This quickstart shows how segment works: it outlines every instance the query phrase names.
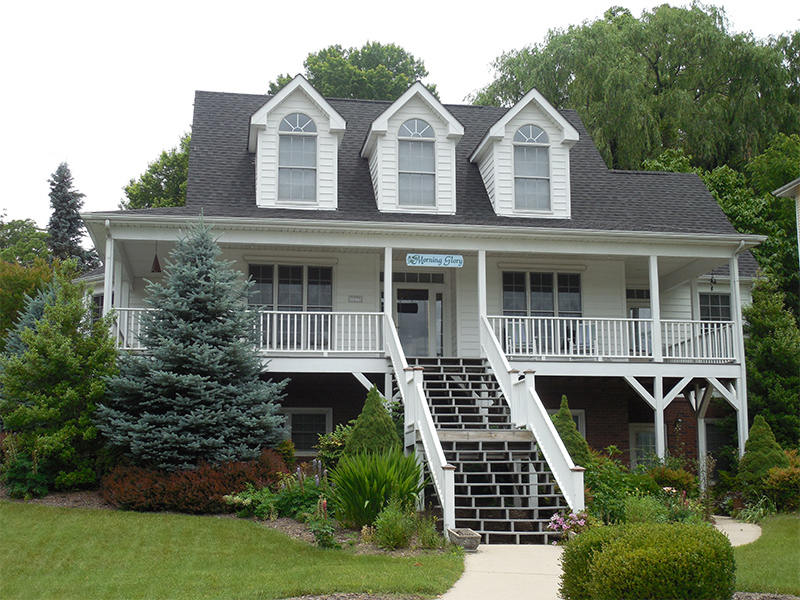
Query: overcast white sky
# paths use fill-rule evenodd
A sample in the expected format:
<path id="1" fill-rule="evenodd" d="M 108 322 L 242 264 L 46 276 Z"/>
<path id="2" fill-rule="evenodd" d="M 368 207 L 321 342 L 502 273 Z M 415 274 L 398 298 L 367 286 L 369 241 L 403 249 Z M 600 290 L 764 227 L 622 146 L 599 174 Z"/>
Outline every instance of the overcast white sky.
<path id="1" fill-rule="evenodd" d="M 462 103 L 466 95 L 492 81 L 491 63 L 500 53 L 542 41 L 548 30 L 599 18 L 612 5 L 626 6 L 636 17 L 660 1 L 589 0 L 477 2 L 446 3 L 433 1 L 376 2 L 355 0 L 290 2 L 153 0 L 92 2 L 85 0 L 8 0 L 0 10 L 0 212 L 7 211 L 7 219 L 32 218 L 45 228 L 50 215 L 48 179 L 62 161 L 68 161 L 77 189 L 86 194 L 84 211 L 115 210 L 123 196 L 122 187 L 142 173 L 161 151 L 177 145 L 181 134 L 190 130 L 194 90 L 266 93 L 269 81 L 281 73 L 300 74 L 306 55 L 336 43 L 345 47 L 362 46 L 367 40 L 397 44 L 424 61 L 444 103 Z M 751 31 L 759 39 L 800 28 L 800 5 L 786 0 L 728 0 L 713 3 L 725 8 L 733 31 Z"/>

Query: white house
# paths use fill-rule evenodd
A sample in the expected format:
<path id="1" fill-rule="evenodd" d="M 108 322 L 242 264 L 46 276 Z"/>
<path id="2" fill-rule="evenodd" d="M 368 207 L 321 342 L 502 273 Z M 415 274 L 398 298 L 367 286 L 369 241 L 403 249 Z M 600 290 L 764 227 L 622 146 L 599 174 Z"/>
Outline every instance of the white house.
<path id="1" fill-rule="evenodd" d="M 271 378 L 291 377 L 284 409 L 298 450 L 311 450 L 317 435 L 357 415 L 371 384 L 405 404 L 406 445 L 424 456 L 446 524 L 477 529 L 488 542 L 545 542 L 544 524 L 557 509 L 583 507 L 583 472 L 571 462 L 548 416 L 566 393 L 580 429 L 595 448 L 615 444 L 634 462 L 649 450 L 663 456 L 677 440 L 705 452 L 707 410 L 716 396 L 737 412 L 740 452 L 748 432 L 741 313 L 756 266 L 748 251 L 762 238 L 737 233 L 696 175 L 608 170 L 576 112 L 556 109 L 534 89 L 511 109 L 442 104 L 419 82 L 394 102 L 325 99 L 300 75 L 274 96 L 202 92 L 196 93 L 186 207 L 89 213 L 82 215 L 105 264 L 104 310 L 117 310 L 117 334 L 121 348 L 141 351 L 136 335 L 145 300 L 155 254 L 163 262 L 178 235 L 201 215 L 213 226 L 225 257 L 256 282 L 252 303 L 259 316 L 258 342 Z"/>

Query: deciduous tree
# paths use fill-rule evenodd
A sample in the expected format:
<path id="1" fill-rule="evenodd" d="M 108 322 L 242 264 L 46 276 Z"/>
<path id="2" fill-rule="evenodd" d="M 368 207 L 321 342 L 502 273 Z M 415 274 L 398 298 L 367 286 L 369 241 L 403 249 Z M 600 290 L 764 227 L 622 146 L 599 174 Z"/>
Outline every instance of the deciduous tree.
<path id="1" fill-rule="evenodd" d="M 428 76 L 424 63 L 402 48 L 394 44 L 383 44 L 376 42 L 368 42 L 361 48 L 343 48 L 339 45 L 332 45 L 308 56 L 304 62 L 305 75 L 311 85 L 325 97 L 340 98 L 352 98 L 378 100 L 395 100 L 413 83 Z M 290 74 L 278 76 L 275 82 L 270 82 L 269 91 L 272 95 L 293 79 Z M 435 86 L 429 84 L 428 88 L 435 94 Z"/>
<path id="2" fill-rule="evenodd" d="M 150 163 L 146 171 L 137 179 L 131 179 L 129 184 L 123 188 L 127 199 L 121 202 L 120 209 L 135 209 L 185 206 L 191 136 L 187 133 L 182 135 L 178 146 L 162 152 L 158 159 Z"/>

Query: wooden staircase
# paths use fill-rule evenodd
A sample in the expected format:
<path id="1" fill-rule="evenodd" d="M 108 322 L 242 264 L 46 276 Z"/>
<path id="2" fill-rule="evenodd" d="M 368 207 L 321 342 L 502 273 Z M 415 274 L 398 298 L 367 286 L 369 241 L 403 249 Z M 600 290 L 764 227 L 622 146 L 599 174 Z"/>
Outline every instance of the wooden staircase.
<path id="1" fill-rule="evenodd" d="M 546 526 L 553 514 L 569 509 L 531 432 L 518 429 L 510 421 L 508 408 L 494 376 L 481 359 L 447 358 L 408 358 L 408 364 L 423 367 L 423 386 L 442 448 L 449 463 L 455 467 L 455 509 L 456 527 L 468 527 L 481 534 L 483 543 L 512 544 L 544 544 L 554 539 Z M 432 493 L 428 500 L 438 507 L 438 501 Z M 423 452 L 418 443 L 417 452 Z"/>

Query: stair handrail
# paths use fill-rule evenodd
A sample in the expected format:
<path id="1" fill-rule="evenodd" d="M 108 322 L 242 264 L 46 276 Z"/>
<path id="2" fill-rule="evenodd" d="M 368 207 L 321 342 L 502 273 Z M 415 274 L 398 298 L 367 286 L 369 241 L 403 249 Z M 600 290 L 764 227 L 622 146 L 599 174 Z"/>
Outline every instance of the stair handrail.
<path id="1" fill-rule="evenodd" d="M 585 509 L 584 481 L 584 468 L 575 465 L 535 389 L 534 374 L 531 370 L 524 373 L 524 379 L 519 379 L 519 371 L 512 368 L 486 316 L 482 316 L 480 337 L 482 350 L 502 390 L 510 409 L 512 422 L 531 431 L 571 509 L 576 512 Z"/>
<path id="2" fill-rule="evenodd" d="M 416 443 L 416 435 L 420 436 L 431 478 L 442 506 L 444 530 L 455 528 L 455 488 L 454 477 L 455 467 L 448 463 L 441 445 L 425 395 L 422 379 L 423 367 L 409 367 L 396 328 L 389 314 L 385 313 L 384 318 L 386 351 L 392 363 L 404 405 L 404 448 Z"/>

